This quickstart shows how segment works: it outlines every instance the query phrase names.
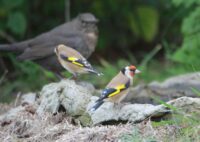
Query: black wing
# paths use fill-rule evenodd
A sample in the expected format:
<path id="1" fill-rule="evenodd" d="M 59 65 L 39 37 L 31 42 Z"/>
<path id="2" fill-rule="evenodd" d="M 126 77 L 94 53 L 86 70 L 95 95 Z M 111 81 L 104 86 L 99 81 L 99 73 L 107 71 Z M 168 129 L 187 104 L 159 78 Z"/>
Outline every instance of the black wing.
<path id="1" fill-rule="evenodd" d="M 101 95 L 99 99 L 96 101 L 100 101 L 104 100 L 104 99 L 109 97 L 109 95 L 117 91 L 117 89 L 113 88 L 107 88 L 103 90 Z"/>
<path id="2" fill-rule="evenodd" d="M 103 90 L 101 96 L 97 101 L 101 101 L 106 98 L 108 98 L 114 96 L 118 94 L 122 91 L 128 88 L 129 88 L 130 84 L 130 80 L 125 84 L 119 85 L 114 88 L 107 88 Z"/>

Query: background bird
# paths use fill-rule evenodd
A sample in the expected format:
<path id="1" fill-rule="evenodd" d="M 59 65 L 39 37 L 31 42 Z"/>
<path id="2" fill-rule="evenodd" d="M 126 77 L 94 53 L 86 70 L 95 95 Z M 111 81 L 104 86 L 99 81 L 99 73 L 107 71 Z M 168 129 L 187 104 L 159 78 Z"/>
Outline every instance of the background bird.
<path id="1" fill-rule="evenodd" d="M 55 52 L 58 58 L 58 60 L 63 67 L 64 68 L 69 71 L 69 72 L 73 74 L 74 78 L 75 79 L 76 79 L 78 74 L 92 73 L 98 75 L 98 76 L 102 75 L 102 73 L 98 73 L 84 57 L 77 51 L 69 47 L 62 44 L 60 44 L 55 48 Z"/>
<path id="2" fill-rule="evenodd" d="M 31 39 L 17 43 L 0 45 L 0 51 L 9 51 L 17 53 L 19 55 L 16 59 L 23 60 L 29 60 L 33 61 L 37 63 L 46 69 L 58 74 L 60 74 L 60 73 L 63 69 L 59 63 L 54 53 L 54 49 L 57 45 L 62 44 L 64 44 L 78 51 L 86 58 L 88 58 L 94 51 L 97 43 L 98 35 L 98 29 L 96 23 L 97 25 L 98 20 L 93 14 L 89 13 L 82 13 L 84 14 L 80 14 L 70 22 L 66 23 L 55 28 L 32 39 Z"/>
<path id="3" fill-rule="evenodd" d="M 101 95 L 99 99 L 95 102 L 95 104 L 91 109 L 91 111 L 94 111 L 100 107 L 104 102 L 105 101 L 109 101 L 115 103 L 119 103 L 125 98 L 129 91 L 129 87 L 132 85 L 132 81 L 135 74 L 140 73 L 140 72 L 135 66 L 131 65 L 129 66 L 127 66 L 120 71 L 108 84 L 104 90 L 103 90 Z"/>

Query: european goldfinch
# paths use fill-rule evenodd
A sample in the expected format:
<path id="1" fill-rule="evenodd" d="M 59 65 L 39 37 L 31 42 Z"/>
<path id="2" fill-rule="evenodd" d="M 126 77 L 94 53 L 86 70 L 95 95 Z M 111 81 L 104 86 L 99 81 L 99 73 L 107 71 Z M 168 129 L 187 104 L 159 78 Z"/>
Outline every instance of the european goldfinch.
<path id="1" fill-rule="evenodd" d="M 74 78 L 78 78 L 77 77 L 78 74 L 93 73 L 99 76 L 103 74 L 101 73 L 99 73 L 95 70 L 93 68 L 89 62 L 77 51 L 69 47 L 62 44 L 60 44 L 55 48 L 55 52 L 58 58 L 58 60 L 63 67 L 71 73 L 72 73 Z"/>
<path id="2" fill-rule="evenodd" d="M 109 101 L 115 103 L 119 103 L 125 98 L 129 91 L 129 87 L 132 85 L 132 81 L 135 74 L 140 73 L 140 72 L 135 66 L 132 65 L 128 66 L 127 66 L 124 68 L 113 78 L 102 92 L 101 96 L 100 97 L 95 103 L 95 105 L 89 110 L 94 111 L 100 107 L 104 102 L 105 101 Z"/>

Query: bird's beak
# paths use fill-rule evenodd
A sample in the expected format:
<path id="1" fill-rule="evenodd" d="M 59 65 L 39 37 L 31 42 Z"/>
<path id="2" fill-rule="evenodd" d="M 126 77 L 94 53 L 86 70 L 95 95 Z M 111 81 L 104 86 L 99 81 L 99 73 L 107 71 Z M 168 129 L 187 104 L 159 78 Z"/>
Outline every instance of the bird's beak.
<path id="1" fill-rule="evenodd" d="M 135 70 L 135 74 L 141 73 L 141 71 L 137 69 Z"/>

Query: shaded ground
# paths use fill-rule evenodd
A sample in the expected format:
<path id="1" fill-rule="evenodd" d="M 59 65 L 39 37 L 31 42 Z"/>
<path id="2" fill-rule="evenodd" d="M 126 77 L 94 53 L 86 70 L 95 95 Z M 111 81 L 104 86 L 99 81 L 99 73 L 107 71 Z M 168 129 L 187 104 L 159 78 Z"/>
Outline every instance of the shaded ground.
<path id="1" fill-rule="evenodd" d="M 35 113 L 35 109 L 34 106 L 26 105 L 24 110 L 17 114 L 17 115 L 13 121 L 5 121 L 7 120 L 1 122 L 0 131 L 0 142 L 20 141 L 27 142 L 27 141 L 36 142 L 47 142 L 51 141 L 66 142 L 66 141 L 73 142 L 80 141 L 87 142 L 110 141 L 154 141 L 183 141 L 178 139 L 182 134 L 182 130 L 187 126 L 187 124 L 183 125 L 182 123 L 178 125 L 174 123 L 163 123 L 165 124 L 153 122 L 148 119 L 142 122 L 143 123 L 133 124 L 129 123 L 125 124 L 109 125 L 102 125 L 90 127 L 83 127 L 80 125 L 75 125 L 73 119 L 65 113 L 58 113 L 57 115 L 53 115 L 48 113 L 44 114 L 42 117 L 38 117 Z M 193 128 L 197 130 L 197 134 L 200 133 L 200 123 Z M 1 104 L 1 109 L 10 105 Z M 194 141 L 197 139 L 195 137 Z"/>
<path id="2" fill-rule="evenodd" d="M 46 85 L 39 94 L 40 97 L 34 93 L 25 94 L 17 97 L 15 101 L 9 104 L 0 104 L 0 142 L 55 142 L 53 141 L 62 142 L 97 142 L 101 141 L 112 142 L 118 141 L 123 142 L 123 141 L 127 142 L 131 141 L 138 142 L 154 142 L 152 141 L 161 142 L 200 142 L 200 99 L 198 98 L 199 92 L 199 73 L 195 74 L 176 77 L 169 79 L 162 83 L 152 83 L 144 87 L 137 87 L 131 89 L 132 94 L 140 94 L 139 97 L 144 96 L 150 97 L 147 99 L 149 100 L 153 99 L 151 95 L 157 96 L 161 96 L 162 99 L 157 99 L 159 105 L 170 110 L 171 113 L 162 116 L 154 117 L 154 115 L 147 115 L 140 121 L 131 121 L 134 122 L 141 122 L 136 124 L 128 122 L 131 119 L 114 119 L 117 117 L 112 117 L 109 121 L 115 120 L 115 123 L 108 123 L 108 121 L 103 121 L 105 125 L 96 125 L 85 127 L 81 126 L 81 115 L 85 117 L 85 108 L 90 101 L 92 95 L 95 91 L 94 87 L 88 84 L 89 92 L 85 90 L 86 86 L 71 83 L 71 81 L 64 81 L 60 83 L 54 83 Z M 99 113 L 98 118 L 105 118 L 107 114 L 117 110 L 111 107 L 108 107 L 108 111 L 102 111 L 105 113 Z M 163 97 L 167 96 L 172 101 L 165 103 Z M 44 108 L 41 114 L 37 113 L 41 105 Z M 127 118 L 130 118 L 136 111 L 127 114 Z M 149 111 L 150 108 L 147 101 L 145 105 Z M 84 99 L 84 103 L 75 104 Z M 137 111 L 141 113 L 141 107 L 142 103 Z M 83 111 L 79 111 L 81 104 L 83 107 Z M 129 107 L 123 112 L 128 112 L 131 108 Z M 138 98 L 127 98 L 131 101 Z M 119 109 L 115 115 L 119 117 Z M 45 100 L 45 105 L 42 105 L 43 99 Z M 131 106 L 136 106 L 135 101 Z M 125 107 L 131 105 L 125 103 Z M 76 107 L 77 109 L 72 109 L 72 106 Z M 91 123 L 95 125 L 100 123 Z M 76 99 L 73 98 L 75 94 Z M 63 104 L 60 103 L 64 100 Z M 138 96 L 132 95 L 132 96 L 136 97 Z M 190 96 L 188 97 L 182 97 L 184 96 Z M 103 106 L 100 108 L 103 110 Z M 147 91 L 144 89 L 148 88 Z M 136 113 L 135 118 L 138 114 Z"/>

